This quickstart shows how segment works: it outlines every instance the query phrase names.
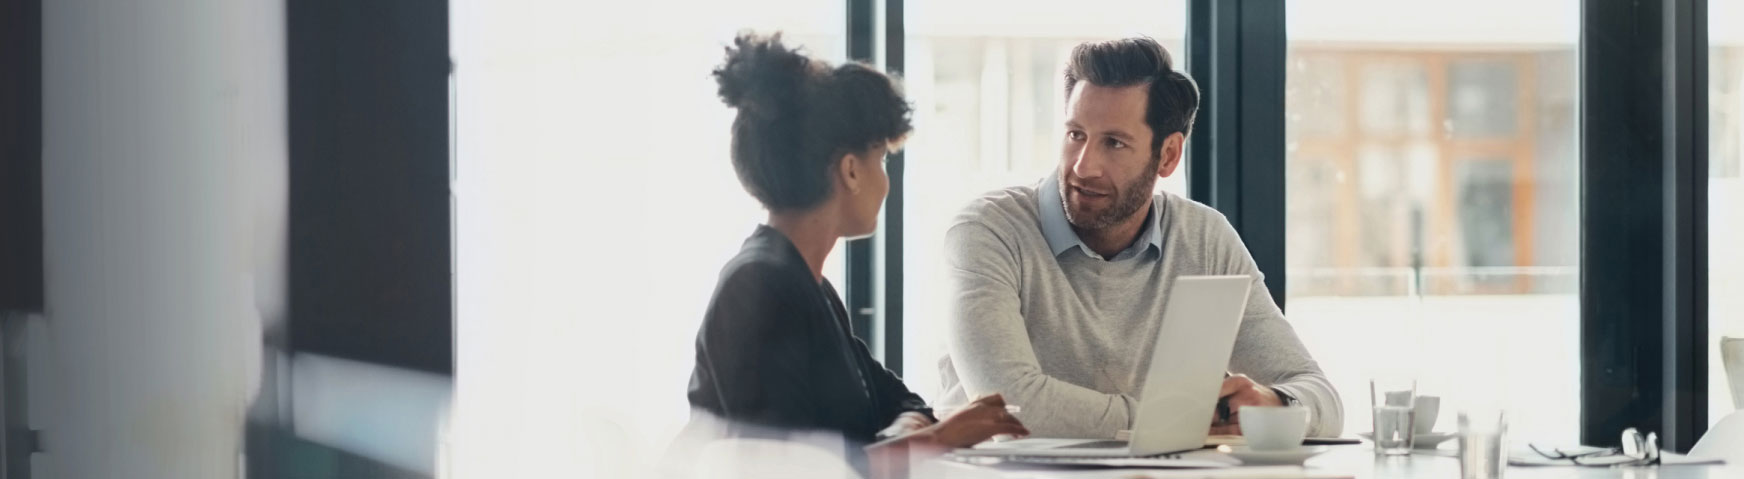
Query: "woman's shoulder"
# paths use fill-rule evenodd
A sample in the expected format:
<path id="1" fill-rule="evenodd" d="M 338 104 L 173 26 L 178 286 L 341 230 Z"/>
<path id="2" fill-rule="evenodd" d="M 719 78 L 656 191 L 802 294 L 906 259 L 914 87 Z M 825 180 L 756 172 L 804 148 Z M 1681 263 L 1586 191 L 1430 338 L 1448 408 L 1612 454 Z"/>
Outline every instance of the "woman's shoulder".
<path id="1" fill-rule="evenodd" d="M 810 271 L 791 244 L 781 237 L 770 238 L 763 228 L 746 240 L 741 250 L 723 266 L 711 301 L 709 316 L 753 316 L 761 320 L 774 320 L 788 316 L 796 309 L 809 308 L 819 292 Z"/>
<path id="2" fill-rule="evenodd" d="M 795 283 L 803 283 L 811 277 L 810 270 L 793 245 L 777 232 L 767 227 L 761 227 L 746 240 L 737 254 L 731 258 L 723 268 L 719 278 L 722 285 L 745 283 L 773 283 L 790 287 Z"/>

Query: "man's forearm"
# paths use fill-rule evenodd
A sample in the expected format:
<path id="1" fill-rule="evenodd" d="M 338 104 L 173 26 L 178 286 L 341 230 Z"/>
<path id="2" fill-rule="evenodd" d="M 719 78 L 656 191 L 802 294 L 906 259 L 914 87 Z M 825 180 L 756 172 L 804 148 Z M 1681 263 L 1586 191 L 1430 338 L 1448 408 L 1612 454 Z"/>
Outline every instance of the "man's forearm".
<path id="1" fill-rule="evenodd" d="M 1328 380 L 1322 375 L 1314 374 L 1296 376 L 1283 383 L 1272 385 L 1273 388 L 1289 396 L 1311 411 L 1311 421 L 1308 434 L 1315 437 L 1335 437 L 1342 434 L 1344 419 L 1344 413 L 1341 400 Z"/>
<path id="2" fill-rule="evenodd" d="M 973 394 L 1002 393 L 1009 404 L 1022 406 L 1022 412 L 1017 415 L 1036 437 L 1086 438 L 1109 439 L 1118 431 L 1130 427 L 1131 412 L 1137 401 L 1131 396 L 1103 393 L 1042 374 L 1038 371 L 1005 381 L 1000 390 L 974 391 Z"/>

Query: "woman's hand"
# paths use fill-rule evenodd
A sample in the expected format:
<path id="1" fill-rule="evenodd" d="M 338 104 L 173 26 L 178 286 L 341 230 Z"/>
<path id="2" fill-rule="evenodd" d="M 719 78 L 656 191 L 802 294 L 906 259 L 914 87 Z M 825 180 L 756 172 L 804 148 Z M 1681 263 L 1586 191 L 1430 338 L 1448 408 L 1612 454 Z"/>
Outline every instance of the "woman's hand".
<path id="1" fill-rule="evenodd" d="M 954 449 L 972 446 L 998 435 L 1027 436 L 1029 432 L 1007 409 L 1002 397 L 997 394 L 980 398 L 953 413 L 936 424 L 924 425 L 918 430 L 867 446 L 871 477 L 875 479 L 908 477 L 910 463 L 947 453 Z M 926 423 L 924 415 L 905 413 L 884 431 L 892 433 Z"/>
<path id="2" fill-rule="evenodd" d="M 881 438 L 892 438 L 910 435 L 921 431 L 927 427 L 934 424 L 926 415 L 913 411 L 903 413 L 889 426 L 876 435 Z"/>
<path id="3" fill-rule="evenodd" d="M 932 426 L 921 431 L 924 440 L 938 446 L 953 448 L 969 447 L 1001 434 L 1019 437 L 1027 436 L 1030 432 L 1017 419 L 1008 412 L 1003 398 L 998 393 L 979 398 Z"/>

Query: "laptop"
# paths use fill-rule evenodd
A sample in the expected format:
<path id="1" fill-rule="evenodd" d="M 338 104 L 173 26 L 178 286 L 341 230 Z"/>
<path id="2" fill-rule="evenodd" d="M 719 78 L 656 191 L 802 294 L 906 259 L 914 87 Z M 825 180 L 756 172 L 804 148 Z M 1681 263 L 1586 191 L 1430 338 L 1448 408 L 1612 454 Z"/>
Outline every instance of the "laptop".
<path id="1" fill-rule="evenodd" d="M 1241 322 L 1253 277 L 1242 276 L 1183 276 L 1176 279 L 1166 303 L 1162 322 L 1134 419 L 1130 441 L 1086 439 L 1034 438 L 989 443 L 954 451 L 957 456 L 1001 457 L 1068 458 L 1149 457 L 1202 448 L 1205 444 L 1223 380 L 1232 354 L 1234 341 Z"/>

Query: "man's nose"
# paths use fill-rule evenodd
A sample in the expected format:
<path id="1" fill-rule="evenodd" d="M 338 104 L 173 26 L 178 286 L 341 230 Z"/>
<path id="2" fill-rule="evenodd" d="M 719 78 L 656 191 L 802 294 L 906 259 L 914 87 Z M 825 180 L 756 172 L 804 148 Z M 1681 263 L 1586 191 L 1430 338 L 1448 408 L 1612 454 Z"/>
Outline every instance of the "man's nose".
<path id="1" fill-rule="evenodd" d="M 1084 144 L 1080 145 L 1072 160 L 1071 168 L 1074 175 L 1080 178 L 1098 178 L 1103 174 L 1102 161 L 1094 153 L 1088 142 Z"/>

